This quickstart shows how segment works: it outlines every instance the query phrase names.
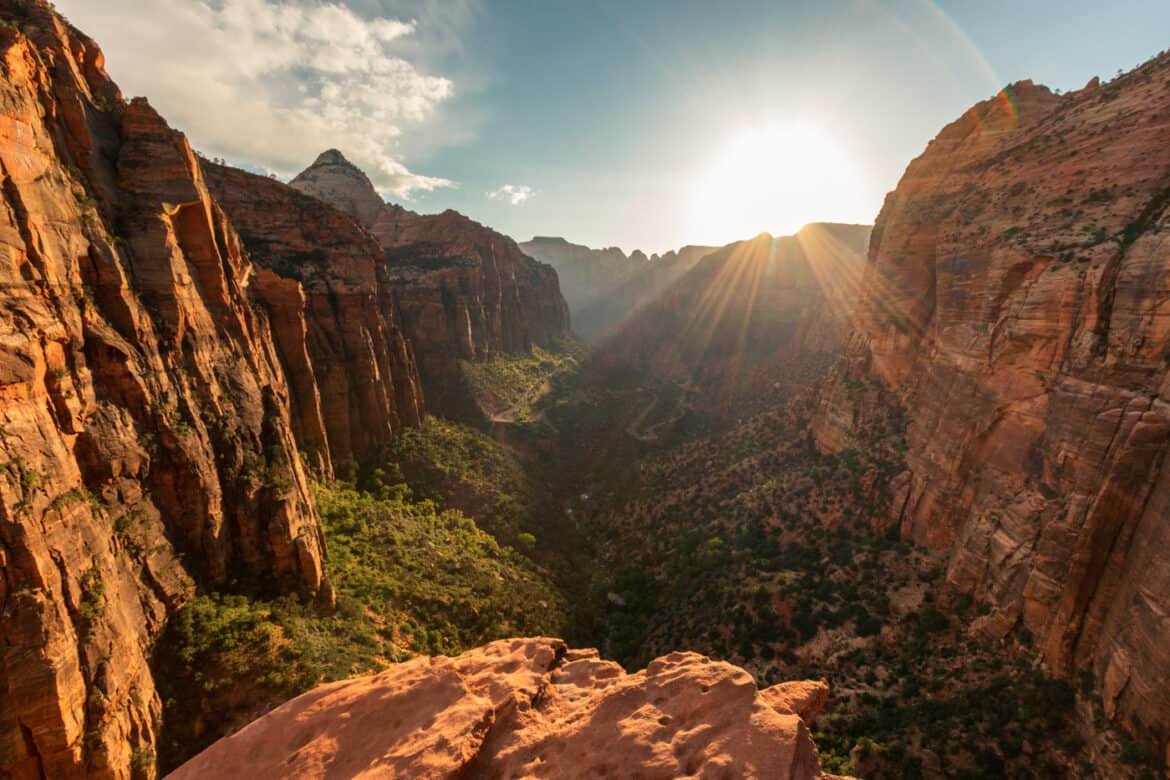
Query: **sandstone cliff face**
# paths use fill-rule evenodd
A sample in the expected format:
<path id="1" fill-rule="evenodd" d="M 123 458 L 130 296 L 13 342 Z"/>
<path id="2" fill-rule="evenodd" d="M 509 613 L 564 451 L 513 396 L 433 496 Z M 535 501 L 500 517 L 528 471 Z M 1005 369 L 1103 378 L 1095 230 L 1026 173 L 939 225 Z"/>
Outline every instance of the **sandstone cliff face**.
<path id="1" fill-rule="evenodd" d="M 870 227 L 864 226 L 817 224 L 807 226 L 795 236 L 774 238 L 766 234 L 719 249 L 708 256 L 625 323 L 598 351 L 604 364 L 633 366 L 656 379 L 665 379 L 691 389 L 704 410 L 742 414 L 754 403 L 774 401 L 768 393 L 777 387 L 786 393 L 821 377 L 842 343 L 858 292 Z"/>
<path id="2" fill-rule="evenodd" d="M 627 257 L 619 248 L 595 249 L 571 243 L 562 238 L 538 237 L 519 245 L 526 254 L 552 266 L 558 273 L 561 288 L 569 305 L 575 333 L 594 343 L 600 343 L 642 306 L 652 300 L 705 256 L 719 248 L 704 246 L 686 246 L 679 250 L 649 257 L 637 249 Z"/>
<path id="3" fill-rule="evenodd" d="M 393 301 L 393 290 L 380 245 L 353 218 L 278 181 L 204 162 L 210 189 L 240 233 L 253 262 L 265 269 L 258 272 L 256 287 L 271 313 L 276 341 L 293 390 L 294 423 L 302 449 L 312 452 L 324 468 L 331 462 L 345 473 L 378 451 L 401 427 L 418 424 L 423 416 L 423 398 L 413 351 L 400 328 Z"/>
<path id="4" fill-rule="evenodd" d="M 873 379 L 906 410 L 909 470 L 895 512 L 906 536 L 950 553 L 949 582 L 989 602 L 993 611 L 976 628 L 1000 637 L 1019 625 L 1031 632 L 1048 665 L 1061 672 L 1092 671 L 1108 710 L 1146 739 L 1165 745 L 1170 731 L 1170 467 L 1165 461 L 1170 437 L 1170 241 L 1170 60 L 1162 57 L 1115 81 L 1060 97 L 1026 81 L 979 105 L 945 129 L 910 166 L 877 220 L 848 356 L 835 370 L 813 428 L 820 445 L 830 451 L 848 445 L 852 426 L 877 413 L 855 389 Z"/>
<path id="5" fill-rule="evenodd" d="M 382 201 L 367 176 L 332 149 L 291 182 L 292 186 L 352 215 L 373 233 L 383 247 L 393 287 L 394 307 L 415 353 L 429 407 L 457 416 L 467 410 L 462 396 L 458 362 L 484 360 L 500 354 L 528 351 L 533 345 L 548 346 L 569 334 L 569 314 L 553 269 L 526 256 L 515 242 L 451 210 L 437 215 L 421 215 Z"/>
<path id="6" fill-rule="evenodd" d="M 127 105 L 104 72 L 101 51 L 39 2 L 11 0 L 0 5 L 0 434 L 0 775 L 18 777 L 125 777 L 150 751 L 161 708 L 147 662 L 153 637 L 191 592 L 193 579 L 266 591 L 316 592 L 322 580 L 320 535 L 287 415 L 287 391 L 263 310 L 251 296 L 253 275 L 235 234 L 205 188 L 201 171 L 187 143 L 141 99 Z"/>
<path id="7" fill-rule="evenodd" d="M 515 778 L 657 777 L 821 778 L 820 762 L 807 726 L 818 714 L 828 687 L 823 683 L 784 684 L 759 692 L 747 671 L 691 653 L 673 653 L 650 663 L 644 671 L 628 675 L 615 663 L 601 660 L 595 650 L 570 650 L 559 639 L 505 639 L 453 658 L 418 658 L 373 676 L 322 686 L 291 701 L 232 736 L 224 738 L 169 776 L 177 780 L 214 776 L 219 778 L 350 777 Z"/>

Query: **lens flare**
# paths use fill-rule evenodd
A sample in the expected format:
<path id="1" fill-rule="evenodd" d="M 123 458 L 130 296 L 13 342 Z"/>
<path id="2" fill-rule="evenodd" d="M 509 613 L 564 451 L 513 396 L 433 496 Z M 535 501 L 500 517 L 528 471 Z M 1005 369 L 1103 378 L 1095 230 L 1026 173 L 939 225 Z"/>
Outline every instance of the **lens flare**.
<path id="1" fill-rule="evenodd" d="M 858 215 L 868 214 L 863 204 L 858 203 L 860 191 L 857 170 L 839 144 L 820 127 L 810 124 L 771 123 L 763 126 L 744 128 L 733 134 L 694 181 L 692 223 L 701 241 L 714 244 L 725 243 L 766 231 L 778 235 L 794 234 L 803 224 L 813 221 L 863 221 Z"/>

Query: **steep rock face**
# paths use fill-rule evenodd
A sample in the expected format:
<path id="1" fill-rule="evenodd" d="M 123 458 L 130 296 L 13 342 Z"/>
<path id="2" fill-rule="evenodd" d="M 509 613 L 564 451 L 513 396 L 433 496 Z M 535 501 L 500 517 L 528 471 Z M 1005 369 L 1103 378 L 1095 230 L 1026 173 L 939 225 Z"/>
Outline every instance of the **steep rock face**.
<path id="1" fill-rule="evenodd" d="M 1019 625 L 1031 632 L 1050 667 L 1065 673 L 1089 669 L 1096 679 L 1107 710 L 1145 738 L 1165 746 L 1170 730 L 1170 472 L 1165 462 L 1170 434 L 1167 374 L 1170 332 L 1170 60 L 1164 56 L 1115 81 L 1060 97 L 1026 81 L 979 105 L 945 129 L 909 167 L 876 223 L 848 358 L 836 367 L 812 429 L 823 449 L 847 447 L 853 427 L 880 411 L 866 405 L 876 384 L 905 408 L 909 449 L 895 513 L 906 536 L 950 553 L 948 582 L 987 601 L 994 609 L 976 628 L 1000 637 Z"/>
<path id="2" fill-rule="evenodd" d="M 0 254 L 0 774 L 16 777 L 123 777 L 150 752 L 161 709 L 147 662 L 151 644 L 167 617 L 188 598 L 195 578 L 226 585 L 233 580 L 260 590 L 314 593 L 322 581 L 319 529 L 287 417 L 287 392 L 266 321 L 249 295 L 253 267 L 243 258 L 237 237 L 208 193 L 188 143 L 140 99 L 128 105 L 104 73 L 101 51 L 37 0 L 0 3 Z"/>
<path id="3" fill-rule="evenodd" d="M 615 663 L 601 660 L 595 650 L 570 650 L 559 639 L 503 639 L 454 658 L 418 658 L 373 676 L 323 686 L 291 701 L 232 736 L 224 738 L 169 776 L 177 780 L 188 778 L 370 777 L 654 777 L 821 778 L 820 762 L 803 713 L 787 704 L 798 699 L 811 719 L 818 709 L 797 691 L 778 688 L 760 692 L 747 671 L 691 653 L 673 653 L 650 663 L 644 671 L 628 675 Z M 801 689 L 821 690 L 823 684 L 805 683 Z"/>
<path id="4" fill-rule="evenodd" d="M 351 214 L 373 233 L 383 247 L 394 290 L 394 305 L 416 354 L 428 405 L 451 415 L 467 411 L 460 389 L 459 360 L 482 361 L 500 354 L 528 351 L 533 345 L 548 346 L 569 334 L 569 314 L 553 269 L 526 256 L 515 242 L 451 210 L 435 215 L 421 215 L 382 201 L 366 175 L 333 149 L 321 155 L 315 163 L 291 182 L 292 186 Z"/>
<path id="5" fill-rule="evenodd" d="M 280 182 L 227 167 L 204 163 L 210 189 L 239 231 L 253 262 L 266 269 L 258 273 L 256 287 L 272 314 L 277 343 L 293 389 L 294 422 L 302 448 L 315 454 L 323 466 L 331 461 L 344 473 L 370 456 L 402 427 L 419 423 L 423 415 L 423 398 L 412 348 L 401 331 L 393 303 L 393 290 L 379 243 L 349 216 Z"/>
<path id="6" fill-rule="evenodd" d="M 785 392 L 819 378 L 842 343 L 859 287 L 870 230 L 869 226 L 817 224 L 807 226 L 794 236 L 775 238 L 765 234 L 711 253 L 622 326 L 600 350 L 600 358 L 607 364 L 632 366 L 658 379 L 666 379 L 693 390 L 706 410 L 744 413 L 746 403 L 762 402 L 777 385 Z"/>
<path id="7" fill-rule="evenodd" d="M 679 250 L 649 257 L 637 249 L 627 257 L 619 248 L 595 249 L 571 243 L 562 238 L 536 237 L 518 246 L 527 254 L 554 267 L 558 273 L 561 287 L 571 312 L 575 333 L 595 343 L 601 342 L 643 305 L 650 301 L 696 264 L 700 259 L 719 248 L 704 246 L 686 246 Z"/>

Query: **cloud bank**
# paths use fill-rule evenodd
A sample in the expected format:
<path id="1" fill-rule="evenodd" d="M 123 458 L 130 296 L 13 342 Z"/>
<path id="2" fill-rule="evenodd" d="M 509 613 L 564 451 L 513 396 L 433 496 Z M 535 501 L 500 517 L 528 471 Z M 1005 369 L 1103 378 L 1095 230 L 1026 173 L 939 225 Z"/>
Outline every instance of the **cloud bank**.
<path id="1" fill-rule="evenodd" d="M 345 4 L 307 0 L 150 0 L 57 0 L 59 9 L 104 46 L 112 75 L 129 95 L 146 95 L 171 123 L 188 134 L 195 146 L 207 154 L 261 166 L 287 177 L 307 166 L 323 148 L 344 148 L 385 194 L 402 198 L 454 184 L 450 180 L 411 172 L 396 153 L 404 132 L 419 131 L 456 92 L 451 79 L 426 73 L 406 58 L 418 54 L 417 20 L 360 15 Z"/>
<path id="2" fill-rule="evenodd" d="M 518 185 L 506 184 L 493 191 L 486 194 L 491 199 L 497 199 L 509 201 L 514 206 L 522 204 L 533 197 L 535 193 L 529 185 Z"/>

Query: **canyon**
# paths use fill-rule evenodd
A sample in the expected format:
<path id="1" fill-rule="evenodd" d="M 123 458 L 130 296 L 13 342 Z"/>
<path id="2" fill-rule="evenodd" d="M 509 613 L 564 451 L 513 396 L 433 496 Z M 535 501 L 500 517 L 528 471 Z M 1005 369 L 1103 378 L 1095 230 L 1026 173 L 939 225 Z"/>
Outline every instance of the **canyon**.
<path id="1" fill-rule="evenodd" d="M 560 293 L 555 270 L 524 255 L 515 242 L 451 210 L 435 215 L 421 215 L 383 201 L 366 175 L 335 150 L 329 150 L 289 183 L 292 187 L 348 213 L 372 233 L 384 250 L 385 267 L 393 285 L 393 302 L 404 332 L 414 347 L 426 396 L 432 407 L 451 416 L 472 416 L 466 393 L 461 392 L 459 361 L 481 361 L 505 353 L 525 352 L 536 346 L 550 346 L 569 335 L 569 310 Z"/>
<path id="2" fill-rule="evenodd" d="M 946 584 L 991 606 L 972 628 L 996 639 L 1026 631 L 1047 667 L 1065 674 L 1090 673 L 1103 697 L 1105 712 L 1166 750 L 1169 736 L 1170 563 L 1164 553 L 1167 532 L 1167 356 L 1170 352 L 1166 237 L 1170 187 L 1170 59 L 1163 55 L 1110 82 L 1060 96 L 1029 82 L 1016 83 L 945 128 L 908 170 L 878 217 L 848 352 L 824 390 L 812 428 L 820 448 L 840 451 L 867 417 L 883 414 L 873 392 L 853 388 L 870 379 L 906 414 L 906 466 L 889 519 L 906 537 L 946 553 Z"/>
<path id="3" fill-rule="evenodd" d="M 389 202 L 339 150 L 328 150 L 288 183 L 205 159 L 142 98 L 127 100 L 106 73 L 101 49 L 41 0 L 0 0 L 0 744 L 0 774 L 14 778 L 423 775 L 462 777 L 599 775 L 861 777 L 1063 776 L 1156 778 L 1170 761 L 1170 502 L 1168 372 L 1170 361 L 1170 55 L 1066 95 L 1020 81 L 948 125 L 907 169 L 872 226 L 814 223 L 795 233 L 646 257 L 539 237 L 523 245 L 454 211 L 422 215 Z"/>
<path id="4" fill-rule="evenodd" d="M 611 336 L 619 325 L 662 292 L 704 257 L 719 248 L 712 246 L 690 245 L 661 254 L 646 255 L 642 250 L 634 250 L 628 256 L 617 247 L 595 249 L 568 242 L 564 238 L 539 236 L 519 245 L 524 252 L 556 269 L 564 295 L 572 313 L 574 331 L 589 342 L 598 343 Z"/>

